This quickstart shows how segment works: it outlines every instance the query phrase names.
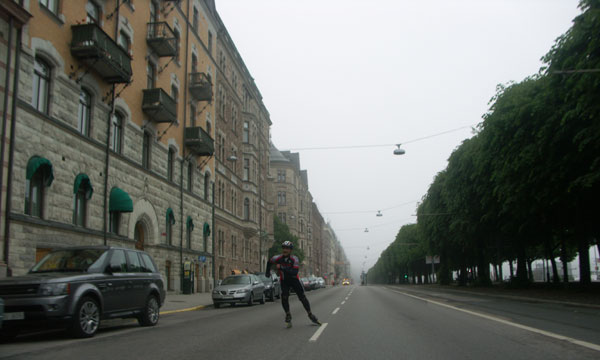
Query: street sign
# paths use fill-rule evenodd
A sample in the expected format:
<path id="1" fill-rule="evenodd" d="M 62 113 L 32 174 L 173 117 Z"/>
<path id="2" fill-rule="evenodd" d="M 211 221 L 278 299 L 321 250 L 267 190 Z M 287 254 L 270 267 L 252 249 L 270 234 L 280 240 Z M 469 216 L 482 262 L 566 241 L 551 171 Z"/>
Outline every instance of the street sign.
<path id="1" fill-rule="evenodd" d="M 198 261 L 200 262 L 204 262 L 202 263 L 206 262 L 206 256 L 198 256 Z"/>
<path id="2" fill-rule="evenodd" d="M 434 255 L 433 260 L 435 264 L 439 264 L 440 262 L 440 256 L 435 256 Z M 432 256 L 426 256 L 426 264 L 431 264 L 432 262 Z"/>

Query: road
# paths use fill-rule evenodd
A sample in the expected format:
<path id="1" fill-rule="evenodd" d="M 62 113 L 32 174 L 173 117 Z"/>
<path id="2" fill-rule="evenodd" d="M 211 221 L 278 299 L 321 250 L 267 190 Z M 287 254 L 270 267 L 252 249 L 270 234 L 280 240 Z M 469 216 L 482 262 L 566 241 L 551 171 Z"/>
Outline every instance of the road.
<path id="1" fill-rule="evenodd" d="M 314 311 L 325 325 L 319 327 L 311 324 L 296 298 L 292 297 L 293 328 L 285 329 L 284 315 L 279 302 L 250 307 L 238 306 L 179 313 L 162 316 L 159 325 L 153 328 L 141 328 L 129 320 L 103 327 L 94 339 L 72 340 L 62 333 L 43 334 L 18 338 L 16 342 L 0 345 L 0 358 L 21 359 L 61 359 L 74 358 L 97 359 L 189 359 L 193 358 L 224 359 L 273 359 L 283 357 L 293 359 L 559 359 L 600 359 L 600 310 L 568 307 L 550 304 L 534 304 L 482 296 L 420 290 L 416 287 L 346 286 L 307 292 Z"/>

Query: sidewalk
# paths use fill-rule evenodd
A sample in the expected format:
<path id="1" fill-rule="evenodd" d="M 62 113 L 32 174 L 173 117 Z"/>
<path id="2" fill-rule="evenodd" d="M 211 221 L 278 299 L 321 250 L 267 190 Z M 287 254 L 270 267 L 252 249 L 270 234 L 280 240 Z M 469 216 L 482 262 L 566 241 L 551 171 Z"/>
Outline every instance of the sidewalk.
<path id="1" fill-rule="evenodd" d="M 166 314 L 187 311 L 199 310 L 212 305 L 212 296 L 210 291 L 205 293 L 198 293 L 186 295 L 184 294 L 167 294 L 164 305 L 161 307 L 160 314 Z"/>

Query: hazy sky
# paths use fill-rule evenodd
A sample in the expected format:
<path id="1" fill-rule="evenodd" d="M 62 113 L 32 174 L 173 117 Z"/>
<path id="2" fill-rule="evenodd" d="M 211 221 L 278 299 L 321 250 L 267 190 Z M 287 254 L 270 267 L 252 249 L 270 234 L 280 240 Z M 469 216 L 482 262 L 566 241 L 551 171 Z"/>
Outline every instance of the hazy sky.
<path id="1" fill-rule="evenodd" d="M 260 89 L 272 120 L 272 140 L 280 150 L 322 146 L 388 144 L 400 143 L 449 130 L 479 123 L 498 84 L 521 79 L 538 71 L 541 57 L 550 49 L 555 39 L 570 27 L 572 19 L 579 13 L 578 0 L 370 0 L 217 0 L 217 8 L 246 64 Z M 301 151 L 301 166 L 308 170 L 310 190 L 324 217 L 330 220 L 350 259 L 355 274 L 372 266 L 403 224 L 414 222 L 416 203 L 426 192 L 435 174 L 443 169 L 452 150 L 472 134 L 469 128 L 453 133 L 405 145 L 406 155 L 393 156 L 394 147 Z M 376 211 L 392 207 L 381 217 L 376 217 Z M 335 214 L 360 211 L 372 211 L 367 213 Z"/>

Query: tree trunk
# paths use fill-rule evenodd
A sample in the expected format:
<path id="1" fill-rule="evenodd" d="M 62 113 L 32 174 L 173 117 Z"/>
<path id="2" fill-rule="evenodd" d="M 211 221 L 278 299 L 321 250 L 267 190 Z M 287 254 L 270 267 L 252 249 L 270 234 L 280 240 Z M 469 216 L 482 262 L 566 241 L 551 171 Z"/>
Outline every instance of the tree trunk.
<path id="1" fill-rule="evenodd" d="M 498 266 L 499 272 L 499 276 L 500 282 L 503 282 L 504 278 L 503 280 L 503 264 L 499 264 Z"/>
<path id="2" fill-rule="evenodd" d="M 528 282 L 527 259 L 523 245 L 519 245 L 517 260 L 517 273 L 516 277 L 517 285 L 522 286 L 526 286 Z"/>
<path id="3" fill-rule="evenodd" d="M 530 282 L 534 282 L 535 280 L 533 275 L 533 271 L 532 266 L 533 260 L 529 260 L 528 258 L 527 263 L 528 273 L 528 277 Z"/>
<path id="4" fill-rule="evenodd" d="M 590 260 L 589 255 L 589 242 L 588 238 L 582 236 L 578 240 L 579 267 L 580 271 L 580 284 L 587 285 L 591 284 Z"/>
<path id="5" fill-rule="evenodd" d="M 568 274 L 568 270 L 567 263 L 568 265 L 567 259 L 566 246 L 564 238 L 561 238 L 561 254 L 560 258 L 562 263 L 563 269 L 563 280 L 564 284 L 569 282 Z"/>
<path id="6" fill-rule="evenodd" d="M 514 276 L 514 272 L 513 259 L 509 259 L 510 276 L 511 281 Z"/>
<path id="7" fill-rule="evenodd" d="M 557 269 L 556 261 L 554 257 L 551 257 L 550 262 L 551 260 L 552 270 L 552 280 L 554 283 L 558 283 L 560 280 Z"/>

